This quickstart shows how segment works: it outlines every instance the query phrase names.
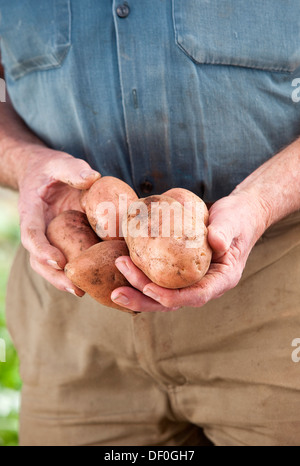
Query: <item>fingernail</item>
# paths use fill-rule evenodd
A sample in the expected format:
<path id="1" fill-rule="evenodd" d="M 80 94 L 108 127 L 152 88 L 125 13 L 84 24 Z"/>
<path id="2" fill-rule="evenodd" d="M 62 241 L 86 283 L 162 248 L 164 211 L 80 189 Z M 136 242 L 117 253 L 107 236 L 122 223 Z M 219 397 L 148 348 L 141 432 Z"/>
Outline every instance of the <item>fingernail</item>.
<path id="1" fill-rule="evenodd" d="M 47 264 L 53 268 L 57 270 L 62 270 L 62 269 L 58 264 L 56 261 L 52 260 L 47 260 Z"/>
<path id="2" fill-rule="evenodd" d="M 159 302 L 160 301 L 160 297 L 155 293 L 152 290 L 148 289 L 144 289 L 143 292 L 143 294 L 152 299 Z"/>
<path id="3" fill-rule="evenodd" d="M 113 302 L 114 302 L 121 305 L 125 306 L 129 304 L 129 299 L 124 295 L 119 293 L 115 296 L 112 294 L 111 298 Z"/>
<path id="4" fill-rule="evenodd" d="M 130 270 L 126 262 L 122 260 L 117 260 L 115 263 L 115 264 L 118 269 L 122 274 L 127 275 L 129 274 Z"/>
<path id="5" fill-rule="evenodd" d="M 83 170 L 80 174 L 81 178 L 86 179 L 94 177 L 96 177 L 97 173 L 91 170 L 90 170 L 86 169 L 88 170 Z"/>
<path id="6" fill-rule="evenodd" d="M 66 288 L 66 291 L 71 294 L 75 296 L 77 296 L 75 290 L 71 288 Z"/>

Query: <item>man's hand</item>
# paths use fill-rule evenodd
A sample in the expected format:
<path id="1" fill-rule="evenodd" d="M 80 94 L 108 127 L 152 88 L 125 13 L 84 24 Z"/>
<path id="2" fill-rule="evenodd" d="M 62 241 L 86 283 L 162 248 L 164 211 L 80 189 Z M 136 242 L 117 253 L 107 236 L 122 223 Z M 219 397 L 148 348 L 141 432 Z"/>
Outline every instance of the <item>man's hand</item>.
<path id="1" fill-rule="evenodd" d="M 152 283 L 132 262 L 128 257 L 117 258 L 116 265 L 135 289 L 125 287 L 115 290 L 112 295 L 113 301 L 135 311 L 166 311 L 185 306 L 200 307 L 213 299 L 218 298 L 238 284 L 240 280 L 248 257 L 253 247 L 267 227 L 268 217 L 265 207 L 257 200 L 244 193 L 229 196 L 216 202 L 210 209 L 210 222 L 208 230 L 208 240 L 214 252 L 211 266 L 206 276 L 197 284 L 188 288 L 177 290 L 164 289 Z"/>
<path id="2" fill-rule="evenodd" d="M 101 175 L 92 169 L 85 161 L 76 159 L 65 153 L 52 150 L 42 146 L 31 145 L 22 150 L 30 151 L 30 156 L 26 155 L 26 163 L 20 173 L 18 181 L 20 194 L 19 201 L 19 207 L 22 245 L 30 252 L 30 260 L 32 268 L 58 289 L 67 291 L 78 296 L 83 296 L 83 292 L 77 288 L 68 280 L 63 271 L 66 261 L 64 255 L 57 249 L 49 244 L 45 234 L 47 226 L 53 218 L 63 211 L 71 209 L 82 211 L 79 201 L 80 189 L 88 189 Z"/>
<path id="3" fill-rule="evenodd" d="M 21 229 L 21 239 L 24 246 L 29 252 L 31 264 L 34 270 L 59 289 L 68 291 L 79 296 L 84 294 L 67 279 L 63 271 L 66 261 L 64 255 L 57 249 L 50 245 L 45 235 L 47 226 L 52 219 L 62 211 L 72 209 L 81 210 L 79 199 L 81 189 L 87 189 L 101 176 L 84 161 L 77 159 L 65 153 L 49 149 L 26 125 L 14 110 L 8 94 L 7 101 L 0 105 L 0 184 L 20 191 L 19 206 Z"/>
<path id="4" fill-rule="evenodd" d="M 255 244 L 268 227 L 300 208 L 300 138 L 266 162 L 251 174 L 235 189 L 231 195 L 215 203 L 210 210 L 210 222 L 208 230 L 208 240 L 214 252 L 211 266 L 207 274 L 198 284 L 186 289 L 176 290 L 170 290 L 164 289 L 154 284 L 126 257 L 117 259 L 116 264 L 119 269 L 137 290 L 126 288 L 119 288 L 112 293 L 112 300 L 134 311 L 165 311 L 169 308 L 176 308 L 184 306 L 201 307 L 209 301 L 222 295 L 236 286 L 240 280 L 248 257 Z"/>

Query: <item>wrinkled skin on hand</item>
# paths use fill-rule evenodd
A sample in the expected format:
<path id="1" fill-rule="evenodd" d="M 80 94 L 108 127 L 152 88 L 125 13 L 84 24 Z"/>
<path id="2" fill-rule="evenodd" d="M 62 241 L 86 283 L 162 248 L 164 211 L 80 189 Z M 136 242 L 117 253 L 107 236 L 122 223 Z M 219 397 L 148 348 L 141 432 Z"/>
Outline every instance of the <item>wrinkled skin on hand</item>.
<path id="1" fill-rule="evenodd" d="M 231 195 L 218 201 L 211 207 L 208 231 L 208 240 L 213 251 L 212 263 L 205 277 L 198 283 L 188 288 L 173 290 L 162 288 L 150 281 L 132 262 L 128 257 L 117 258 L 116 265 L 135 289 L 123 287 L 113 291 L 112 300 L 132 310 L 146 312 L 175 310 L 184 306 L 201 307 L 211 300 L 221 297 L 224 293 L 232 289 L 239 283 L 249 255 L 252 249 L 267 227 L 267 216 L 259 200 L 244 193 Z"/>
<path id="2" fill-rule="evenodd" d="M 77 210 L 82 211 L 80 204 L 80 190 L 89 188 L 96 180 L 100 178 L 100 174 L 91 169 L 85 161 L 74 158 L 68 154 L 43 147 L 33 146 L 19 180 L 19 208 L 22 245 L 30 252 L 30 262 L 33 269 L 58 289 L 67 291 L 78 296 L 83 296 L 83 292 L 74 286 L 65 275 L 63 270 L 66 263 L 66 259 L 60 250 L 50 245 L 45 233 L 48 225 L 53 218 L 65 210 Z"/>

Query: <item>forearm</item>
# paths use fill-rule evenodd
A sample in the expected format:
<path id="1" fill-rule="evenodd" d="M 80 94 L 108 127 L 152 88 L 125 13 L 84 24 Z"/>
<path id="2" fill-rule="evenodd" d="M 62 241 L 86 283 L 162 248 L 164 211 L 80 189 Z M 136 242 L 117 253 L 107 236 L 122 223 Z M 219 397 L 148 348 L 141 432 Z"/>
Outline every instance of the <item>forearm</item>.
<path id="1" fill-rule="evenodd" d="M 260 167 L 248 177 L 234 190 L 233 194 L 241 194 L 246 193 L 250 198 L 258 200 L 265 217 L 265 227 L 267 228 L 288 215 L 300 209 L 300 138 Z"/>
<path id="2" fill-rule="evenodd" d="M 30 147 L 44 147 L 43 143 L 39 138 L 34 135 L 17 114 L 13 108 L 8 95 L 7 94 L 6 102 L 0 104 L 0 185 L 10 187 L 14 189 L 18 189 L 18 182 L 20 175 L 24 170 L 31 152 Z"/>

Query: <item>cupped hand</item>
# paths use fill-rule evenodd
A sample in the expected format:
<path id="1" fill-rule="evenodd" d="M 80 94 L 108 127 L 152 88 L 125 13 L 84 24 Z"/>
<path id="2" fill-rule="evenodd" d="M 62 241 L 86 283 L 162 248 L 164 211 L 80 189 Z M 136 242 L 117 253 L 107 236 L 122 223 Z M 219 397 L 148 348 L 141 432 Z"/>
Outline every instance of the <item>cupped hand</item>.
<path id="1" fill-rule="evenodd" d="M 251 197 L 246 193 L 241 192 L 231 195 L 216 202 L 210 209 L 210 220 L 208 230 L 208 240 L 213 251 L 213 255 L 211 265 L 205 277 L 197 284 L 187 288 L 174 290 L 162 288 L 150 281 L 133 263 L 128 257 L 117 258 L 116 265 L 134 288 L 123 287 L 116 290 L 112 293 L 112 300 L 134 311 L 165 311 L 174 310 L 184 306 L 195 307 L 201 307 L 211 300 L 218 298 L 238 284 L 242 276 L 249 254 L 257 241 L 265 231 L 267 223 L 267 214 L 259 199 Z"/>
<path id="2" fill-rule="evenodd" d="M 67 291 L 78 296 L 83 296 L 83 292 L 74 286 L 65 275 L 63 270 L 66 264 L 66 259 L 60 250 L 50 245 L 46 236 L 46 230 L 48 225 L 53 218 L 65 210 L 82 210 L 79 202 L 81 189 L 87 189 L 100 177 L 99 173 L 93 170 L 85 161 L 77 159 L 66 153 L 52 150 L 45 147 L 34 146 L 26 149 L 30 151 L 30 156 L 26 156 L 26 161 L 19 179 L 19 206 L 21 237 L 22 244 L 30 252 L 30 262 L 33 269 L 54 286 L 61 290 Z"/>

